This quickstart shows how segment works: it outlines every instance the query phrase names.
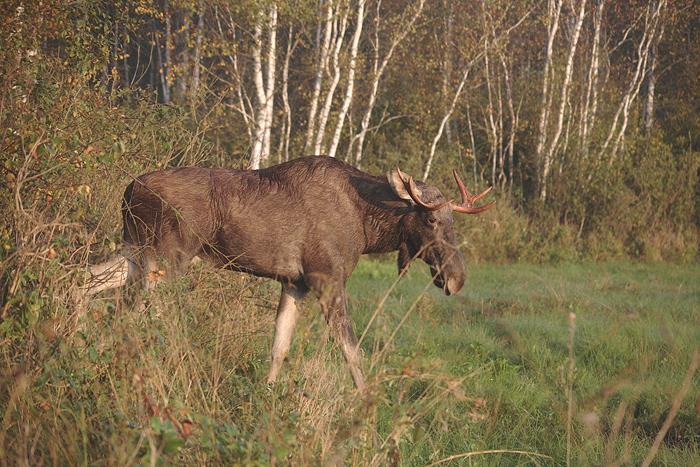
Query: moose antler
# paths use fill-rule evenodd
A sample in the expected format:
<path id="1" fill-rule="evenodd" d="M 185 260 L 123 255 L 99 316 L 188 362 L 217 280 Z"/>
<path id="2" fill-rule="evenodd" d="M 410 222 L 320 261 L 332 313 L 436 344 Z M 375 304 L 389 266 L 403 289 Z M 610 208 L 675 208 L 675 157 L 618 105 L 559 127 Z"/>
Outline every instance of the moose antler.
<path id="1" fill-rule="evenodd" d="M 438 210 L 442 208 L 451 203 L 451 201 L 445 201 L 441 203 L 437 203 L 431 204 L 425 202 L 421 200 L 420 195 L 420 191 L 415 184 L 413 177 L 400 171 L 400 170 L 397 166 L 396 170 L 406 189 L 412 200 L 418 205 L 422 207 L 427 210 L 433 211 Z"/>
<path id="2" fill-rule="evenodd" d="M 478 207 L 474 207 L 474 204 L 489 193 L 492 189 L 491 186 L 480 193 L 475 195 L 471 195 L 460 178 L 455 168 L 453 170 L 453 174 L 461 192 L 462 202 L 458 205 L 452 203 L 452 207 L 455 212 L 470 214 L 477 214 L 485 211 L 493 206 L 496 202 L 492 202 L 486 205 Z"/>

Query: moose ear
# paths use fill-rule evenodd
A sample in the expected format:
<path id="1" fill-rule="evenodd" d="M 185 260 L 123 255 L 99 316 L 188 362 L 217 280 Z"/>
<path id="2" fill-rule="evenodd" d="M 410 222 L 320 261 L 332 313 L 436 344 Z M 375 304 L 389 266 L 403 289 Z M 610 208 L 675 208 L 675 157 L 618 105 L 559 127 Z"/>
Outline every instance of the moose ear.
<path id="1" fill-rule="evenodd" d="M 391 170 L 387 173 L 387 180 L 392 189 L 397 196 L 402 199 L 411 202 L 413 205 L 413 200 L 407 190 L 404 181 L 408 181 L 410 176 L 402 171 L 398 168 Z M 417 196 L 420 196 L 422 194 L 418 188 Z"/>

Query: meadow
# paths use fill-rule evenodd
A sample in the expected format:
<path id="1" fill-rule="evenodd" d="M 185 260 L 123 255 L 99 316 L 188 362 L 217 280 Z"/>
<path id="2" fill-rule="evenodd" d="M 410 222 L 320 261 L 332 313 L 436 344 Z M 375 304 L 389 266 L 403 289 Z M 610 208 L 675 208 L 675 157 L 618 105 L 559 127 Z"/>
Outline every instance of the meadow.
<path id="1" fill-rule="evenodd" d="M 29 324 L 22 335 L 8 332 L 0 348 L 4 387 L 1 410 L 0 457 L 6 465 L 171 465 L 175 464 L 318 465 L 565 465 L 641 465 L 647 458 L 657 465 L 700 465 L 700 398 L 697 348 L 700 337 L 700 265 L 623 262 L 542 264 L 470 264 L 467 286 L 459 295 L 448 298 L 430 284 L 427 267 L 417 264 L 397 283 L 395 263 L 382 259 L 363 259 L 349 281 L 349 307 L 362 344 L 369 391 L 358 395 L 313 298 L 306 300 L 290 355 L 277 386 L 265 385 L 278 285 L 196 264 L 189 274 L 152 292 L 146 312 L 136 312 L 117 291 L 92 299 L 83 318 L 75 319 L 69 293 L 54 297 L 52 317 Z M 71 286 L 68 280 L 52 274 L 49 263 L 43 285 L 52 291 Z"/>

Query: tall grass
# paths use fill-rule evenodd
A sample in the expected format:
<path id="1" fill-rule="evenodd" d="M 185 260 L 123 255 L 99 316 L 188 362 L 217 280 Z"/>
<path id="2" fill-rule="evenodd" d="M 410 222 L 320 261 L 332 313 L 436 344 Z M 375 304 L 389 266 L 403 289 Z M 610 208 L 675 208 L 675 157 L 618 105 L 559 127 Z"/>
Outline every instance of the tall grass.
<path id="1" fill-rule="evenodd" d="M 44 290 L 64 291 L 46 298 L 40 317 L 21 332 L 4 330 L 0 356 L 2 365 L 0 458 L 4 464 L 207 464 L 256 463 L 406 465 L 469 461 L 477 465 L 536 464 L 638 464 L 648 458 L 667 465 L 693 465 L 699 461 L 697 356 L 690 358 L 698 339 L 698 267 L 604 265 L 541 267 L 522 265 L 473 267 L 467 292 L 447 299 L 431 288 L 423 290 L 429 279 L 426 269 L 417 266 L 387 297 L 384 310 L 373 319 L 363 343 L 369 390 L 364 396 L 357 393 L 313 299 L 306 303 L 292 350 L 279 385 L 265 386 L 277 288 L 270 283 L 197 265 L 186 277 L 155 289 L 144 312 L 138 312 L 113 292 L 89 302 L 87 314 L 77 323 L 73 318 L 69 292 L 76 279 L 48 266 L 38 285 Z M 350 282 L 350 304 L 358 332 L 369 324 L 379 299 L 393 282 L 394 265 L 364 260 Z M 576 312 L 576 335 L 569 315 Z"/>

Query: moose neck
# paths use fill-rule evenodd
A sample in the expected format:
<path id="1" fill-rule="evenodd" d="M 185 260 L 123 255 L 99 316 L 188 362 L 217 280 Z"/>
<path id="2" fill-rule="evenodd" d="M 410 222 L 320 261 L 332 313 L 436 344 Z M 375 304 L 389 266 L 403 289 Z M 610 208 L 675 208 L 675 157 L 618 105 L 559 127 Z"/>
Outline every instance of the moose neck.
<path id="1" fill-rule="evenodd" d="M 363 207 L 366 245 L 363 253 L 383 253 L 397 250 L 404 239 L 402 220 L 404 216 L 411 212 L 411 207 L 404 201 L 398 199 L 386 181 L 382 179 L 380 185 L 373 187 L 372 191 L 380 196 L 363 198 L 362 203 Z M 366 201 L 369 199 L 382 201 Z"/>

